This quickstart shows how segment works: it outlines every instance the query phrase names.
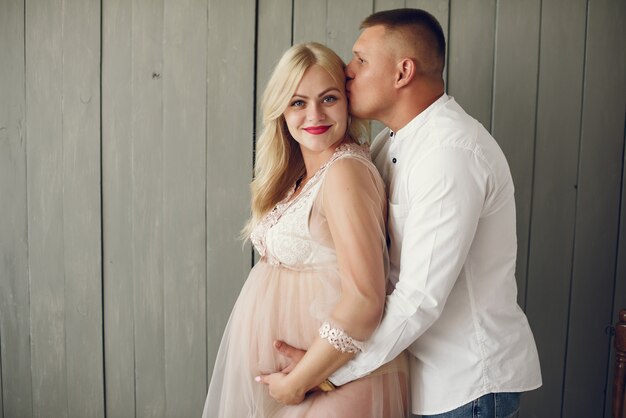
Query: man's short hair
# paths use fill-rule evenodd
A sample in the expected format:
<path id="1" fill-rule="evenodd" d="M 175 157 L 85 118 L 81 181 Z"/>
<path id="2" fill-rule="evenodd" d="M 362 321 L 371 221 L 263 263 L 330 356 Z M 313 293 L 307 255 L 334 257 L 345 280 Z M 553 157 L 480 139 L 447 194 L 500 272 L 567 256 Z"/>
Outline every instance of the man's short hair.
<path id="1" fill-rule="evenodd" d="M 421 56 L 413 57 L 420 61 L 423 66 L 430 69 L 430 71 L 442 72 L 445 64 L 445 55 L 446 43 L 443 31 L 439 23 L 436 18 L 425 10 L 419 9 L 404 8 L 400 9 L 386 10 L 375 13 L 366 18 L 361 24 L 360 28 L 365 29 L 374 26 L 382 26 L 391 33 L 396 32 L 413 45 L 414 50 Z"/>

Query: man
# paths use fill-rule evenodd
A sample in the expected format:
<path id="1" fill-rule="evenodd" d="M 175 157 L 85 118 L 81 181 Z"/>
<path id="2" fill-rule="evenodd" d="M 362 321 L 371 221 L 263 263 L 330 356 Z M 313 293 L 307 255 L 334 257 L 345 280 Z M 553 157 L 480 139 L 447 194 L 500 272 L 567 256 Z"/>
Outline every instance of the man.
<path id="1" fill-rule="evenodd" d="M 408 349 L 410 361 L 412 412 L 427 417 L 474 417 L 478 409 L 482 417 L 509 417 L 519 409 L 519 393 L 541 387 L 541 377 L 536 346 L 526 318 L 516 301 L 517 289 L 514 275 L 516 251 L 514 188 L 506 159 L 495 141 L 485 129 L 444 92 L 445 39 L 439 23 L 427 12 L 415 9 L 398 9 L 372 14 L 361 24 L 362 32 L 354 46 L 354 55 L 346 70 L 351 113 L 361 118 L 378 120 L 389 127 L 378 135 L 372 146 L 372 157 L 386 183 L 389 202 L 390 273 L 395 289 L 387 298 L 384 318 L 364 350 L 329 378 L 334 385 L 341 385 L 366 375 Z M 296 351 L 282 342 L 280 351 L 297 359 Z"/>

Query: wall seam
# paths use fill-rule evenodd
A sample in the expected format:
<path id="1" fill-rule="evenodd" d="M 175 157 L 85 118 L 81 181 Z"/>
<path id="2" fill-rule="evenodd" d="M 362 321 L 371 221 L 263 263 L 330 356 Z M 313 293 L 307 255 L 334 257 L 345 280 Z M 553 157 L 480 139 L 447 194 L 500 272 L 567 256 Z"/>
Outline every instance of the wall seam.
<path id="1" fill-rule="evenodd" d="M 105 314 L 105 290 L 104 286 L 105 272 L 105 256 L 104 249 L 105 245 L 104 210 L 104 173 L 103 166 L 104 164 L 103 153 L 103 85 L 102 81 L 103 75 L 103 1 L 100 1 L 100 42 L 99 47 L 100 51 L 99 58 L 100 59 L 99 66 L 99 92 L 100 102 L 99 111 L 100 167 L 100 231 L 101 235 L 100 248 L 101 265 L 100 270 L 101 278 L 100 282 L 101 300 L 101 327 L 102 349 L 102 380 L 103 384 L 102 388 L 103 406 L 103 413 L 105 418 L 107 415 L 106 378 L 106 343 L 105 323 L 106 319 Z"/>
<path id="2" fill-rule="evenodd" d="M 565 402 L 565 395 L 568 371 L 567 366 L 568 360 L 570 329 L 574 280 L 575 257 L 577 236 L 577 225 L 579 201 L 580 197 L 579 188 L 579 180 L 582 156 L 581 152 L 582 142 L 583 114 L 584 108 L 586 73 L 586 62 L 588 35 L 588 16 L 589 0 L 587 0 L 585 10 L 585 25 L 584 36 L 583 59 L 581 87 L 581 96 L 579 116 L 578 139 L 578 158 L 576 172 L 575 197 L 573 231 L 570 264 L 569 283 L 569 287 L 567 307 L 567 315 L 565 331 L 565 344 L 563 362 L 563 369 L 561 399 L 561 417 L 563 417 Z"/>
<path id="3" fill-rule="evenodd" d="M 492 73 L 491 92 L 491 101 L 490 122 L 489 131 L 493 136 L 494 128 L 495 100 L 496 91 L 496 87 L 497 79 L 496 81 L 497 51 L 498 37 L 499 5 L 500 1 L 496 0 L 495 5 L 494 26 L 493 49 Z"/>
<path id="4" fill-rule="evenodd" d="M 30 386 L 31 394 L 30 398 L 31 404 L 31 414 L 34 414 L 34 398 L 32 380 L 33 382 L 33 374 L 32 353 L 33 349 L 32 336 L 31 311 L 32 302 L 31 297 L 31 280 L 30 257 L 30 208 L 29 203 L 28 172 L 28 141 L 27 128 L 28 112 L 27 89 L 27 37 L 26 33 L 27 23 L 27 19 L 26 0 L 23 0 L 23 24 L 24 64 L 24 84 L 23 88 L 24 96 L 24 117 L 23 132 L 25 143 L 24 149 L 25 171 L 26 201 L 26 250 L 28 286 L 27 290 L 28 294 L 29 330 L 28 335 L 30 378 Z"/>
<path id="5" fill-rule="evenodd" d="M 254 172 L 256 161 L 256 152 L 257 122 L 257 108 L 256 103 L 259 103 L 258 96 L 258 49 L 259 27 L 259 4 L 260 0 L 255 0 L 255 23 L 254 32 L 253 77 L 252 124 L 252 166 L 251 181 L 254 177 Z M 255 259 L 254 246 L 250 245 L 250 268 L 254 267 Z M 293 0 L 292 1 L 292 26 L 293 24 Z"/>

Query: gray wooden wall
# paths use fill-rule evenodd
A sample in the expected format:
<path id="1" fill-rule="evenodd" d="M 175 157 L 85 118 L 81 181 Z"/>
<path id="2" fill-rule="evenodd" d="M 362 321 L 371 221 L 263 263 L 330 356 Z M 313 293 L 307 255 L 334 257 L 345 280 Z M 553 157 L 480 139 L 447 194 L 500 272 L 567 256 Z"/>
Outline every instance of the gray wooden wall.
<path id="1" fill-rule="evenodd" d="M 291 43 L 310 40 L 325 42 L 347 60 L 361 20 L 373 11 L 403 6 L 427 8 L 441 20 L 449 45 L 446 72 L 448 92 L 493 133 L 508 157 L 516 185 L 519 251 L 517 274 L 520 304 L 528 314 L 539 348 L 545 386 L 524 397 L 520 417 L 607 417 L 612 352 L 606 326 L 615 321 L 618 307 L 626 307 L 626 185 L 624 175 L 626 1 L 621 0 L 113 0 L 0 0 L 0 417 L 199 417 L 222 330 L 254 257 L 236 238 L 248 212 L 248 183 L 252 174 L 254 134 L 259 119 L 256 102 L 278 57 Z"/>

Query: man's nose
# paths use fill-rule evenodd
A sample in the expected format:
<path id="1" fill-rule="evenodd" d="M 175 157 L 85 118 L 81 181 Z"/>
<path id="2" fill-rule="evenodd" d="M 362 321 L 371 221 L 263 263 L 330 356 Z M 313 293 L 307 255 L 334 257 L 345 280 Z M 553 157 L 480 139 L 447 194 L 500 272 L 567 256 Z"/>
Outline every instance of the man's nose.
<path id="1" fill-rule="evenodd" d="M 354 77 L 354 72 L 352 71 L 352 67 L 353 61 L 352 59 L 345 68 L 344 70 L 346 78 L 346 80 L 352 80 Z"/>

